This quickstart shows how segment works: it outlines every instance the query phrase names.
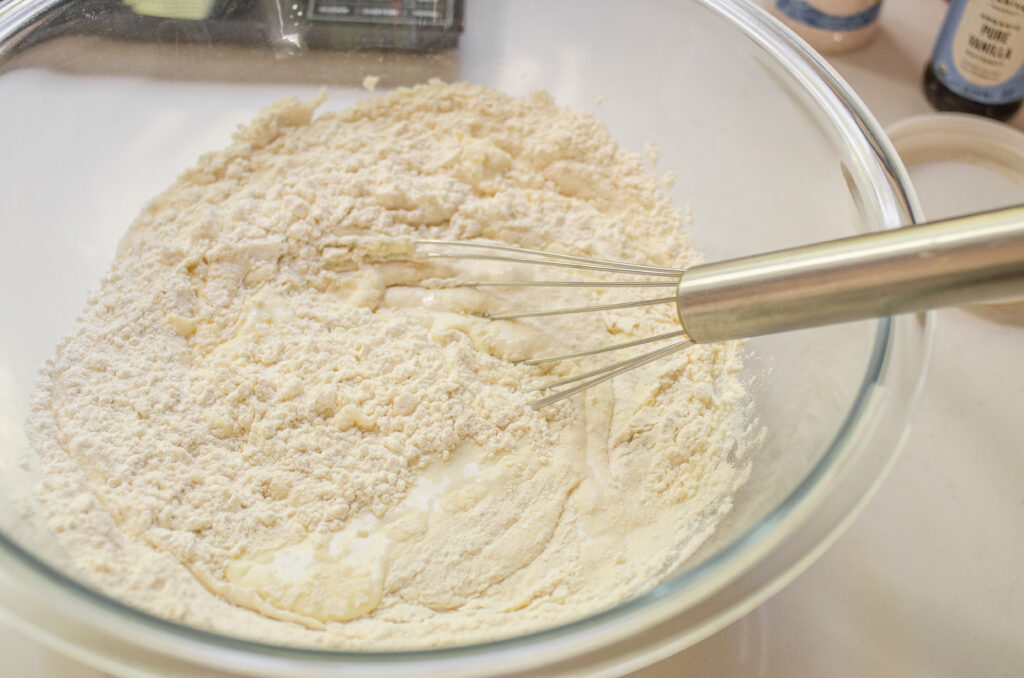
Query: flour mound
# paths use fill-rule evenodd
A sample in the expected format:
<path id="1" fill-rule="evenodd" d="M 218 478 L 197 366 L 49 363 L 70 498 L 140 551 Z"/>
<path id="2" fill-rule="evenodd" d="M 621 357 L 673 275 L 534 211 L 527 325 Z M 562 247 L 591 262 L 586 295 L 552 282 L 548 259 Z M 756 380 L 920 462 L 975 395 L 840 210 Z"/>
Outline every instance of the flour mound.
<path id="1" fill-rule="evenodd" d="M 579 278 L 579 273 L 524 270 L 511 265 L 431 258 L 416 239 L 479 240 L 665 266 L 685 266 L 696 261 L 678 214 L 637 155 L 622 150 L 594 118 L 558 107 L 543 91 L 521 100 L 468 84 L 429 83 L 313 118 L 318 101 L 282 100 L 239 129 L 228 149 L 207 155 L 144 209 L 119 246 L 112 268 L 44 370 L 27 428 L 46 469 L 38 494 L 78 576 L 118 599 L 158 615 L 231 635 L 273 642 L 367 650 L 458 645 L 535 630 L 604 609 L 651 586 L 685 559 L 710 533 L 742 479 L 740 345 L 696 346 L 538 412 L 529 407 L 528 387 L 599 363 L 523 366 L 522 358 L 625 341 L 678 329 L 671 307 L 536 320 L 490 321 L 483 312 L 621 300 L 629 290 L 467 288 L 460 281 L 514 277 Z"/>

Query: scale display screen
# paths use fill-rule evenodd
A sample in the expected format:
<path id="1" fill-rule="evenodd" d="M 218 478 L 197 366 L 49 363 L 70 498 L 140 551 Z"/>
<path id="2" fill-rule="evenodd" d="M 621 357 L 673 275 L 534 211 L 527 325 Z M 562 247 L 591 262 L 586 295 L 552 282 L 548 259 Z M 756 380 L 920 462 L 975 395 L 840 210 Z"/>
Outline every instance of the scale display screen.
<path id="1" fill-rule="evenodd" d="M 400 24 L 414 26 L 430 26 L 444 28 L 451 28 L 455 22 L 455 3 L 450 0 L 309 0 L 308 9 L 308 19 L 314 21 L 339 21 L 357 23 L 388 24 Z"/>

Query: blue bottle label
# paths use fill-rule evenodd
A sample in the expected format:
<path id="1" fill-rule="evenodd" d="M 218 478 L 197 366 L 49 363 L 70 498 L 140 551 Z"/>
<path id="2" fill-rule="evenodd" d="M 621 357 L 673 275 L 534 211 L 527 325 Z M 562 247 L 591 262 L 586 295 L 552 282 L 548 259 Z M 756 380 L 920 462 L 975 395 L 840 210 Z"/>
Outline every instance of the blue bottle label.
<path id="1" fill-rule="evenodd" d="M 775 0 L 775 5 L 780 12 L 794 20 L 811 27 L 827 30 L 841 32 L 851 31 L 866 27 L 874 22 L 878 17 L 881 5 L 881 0 L 861 0 L 860 7 L 851 13 L 840 14 L 828 9 L 829 3 L 821 0 Z"/>
<path id="2" fill-rule="evenodd" d="M 938 80 L 950 90 L 968 99 L 985 104 L 1004 104 L 1024 98 L 1024 0 L 952 0 L 932 56 L 932 66 Z"/>

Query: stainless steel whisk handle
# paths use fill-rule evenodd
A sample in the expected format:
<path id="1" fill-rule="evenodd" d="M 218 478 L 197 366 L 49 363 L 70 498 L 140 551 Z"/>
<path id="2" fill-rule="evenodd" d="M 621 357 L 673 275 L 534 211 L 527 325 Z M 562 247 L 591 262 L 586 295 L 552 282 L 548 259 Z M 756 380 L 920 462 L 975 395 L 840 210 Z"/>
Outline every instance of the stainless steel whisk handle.
<path id="1" fill-rule="evenodd" d="M 1024 206 L 1020 206 L 692 267 L 682 274 L 677 289 L 678 316 L 688 336 L 699 344 L 941 307 L 1024 298 Z"/>

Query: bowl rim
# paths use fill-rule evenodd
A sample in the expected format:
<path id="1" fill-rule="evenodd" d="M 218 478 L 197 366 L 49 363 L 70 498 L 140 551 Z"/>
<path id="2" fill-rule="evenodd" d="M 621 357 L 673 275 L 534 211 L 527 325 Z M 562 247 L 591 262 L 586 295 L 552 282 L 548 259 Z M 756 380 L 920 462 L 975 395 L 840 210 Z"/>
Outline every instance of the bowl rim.
<path id="1" fill-rule="evenodd" d="M 749 567 L 772 549 L 770 536 L 784 522 L 811 507 L 807 504 L 848 449 L 850 441 L 870 404 L 870 395 L 883 379 L 896 326 L 891 318 L 881 318 L 878 323 L 870 359 L 853 405 L 827 448 L 808 473 L 775 507 L 742 533 L 692 567 L 674 575 L 650 589 L 611 608 L 560 625 L 520 635 L 485 642 L 434 649 L 383 651 L 358 651 L 275 645 L 238 638 L 186 625 L 147 613 L 106 595 L 45 562 L 0 530 L 0 554 L 65 592 L 87 608 L 136 624 L 164 641 L 171 640 L 177 647 L 150 648 L 163 654 L 182 653 L 201 658 L 212 666 L 224 666 L 225 651 L 266 660 L 280 669 L 291 668 L 294 661 L 310 662 L 323 668 L 368 669 L 374 665 L 417 664 L 436 670 L 438 662 L 526 650 L 536 652 L 539 646 L 579 635 L 582 641 L 587 632 L 623 622 L 690 591 L 697 600 L 706 598 L 714 589 L 699 589 L 729 564 L 735 566 L 744 556 Z M 874 178 L 880 191 L 888 191 L 897 209 L 903 209 L 916 224 L 923 217 L 905 168 L 878 122 L 832 68 L 805 43 L 762 10 L 741 0 L 695 0 L 698 4 L 738 26 L 757 45 L 797 56 L 794 67 L 813 74 L 818 80 L 805 79 L 804 85 L 821 87 L 820 95 L 830 96 L 842 104 L 843 124 L 859 130 L 860 136 L 847 135 L 864 145 L 860 149 L 878 165 Z M 0 46 L 60 4 L 63 0 L 12 0 L 0 13 Z M 924 352 L 926 365 L 934 314 L 927 314 Z M 891 210 L 885 214 L 885 228 L 898 228 L 897 213 Z M 922 365 L 912 400 L 919 394 L 925 370 Z M 889 466 L 897 454 L 894 448 L 889 458 Z M 582 645 L 570 652 L 580 653 Z"/>

